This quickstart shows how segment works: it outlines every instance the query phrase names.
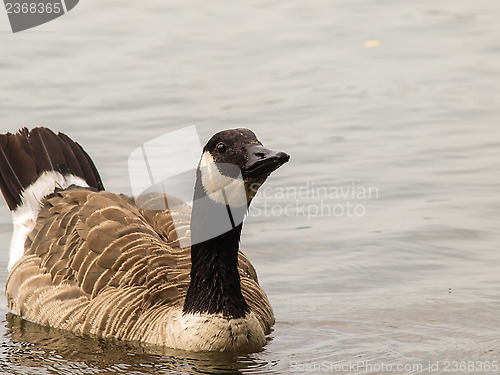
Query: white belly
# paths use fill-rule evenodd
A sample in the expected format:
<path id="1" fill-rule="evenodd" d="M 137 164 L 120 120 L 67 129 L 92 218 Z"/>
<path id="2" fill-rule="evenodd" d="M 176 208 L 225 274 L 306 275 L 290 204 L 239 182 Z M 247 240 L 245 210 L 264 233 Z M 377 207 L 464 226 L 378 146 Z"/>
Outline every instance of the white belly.
<path id="1" fill-rule="evenodd" d="M 192 351 L 249 351 L 260 348 L 266 343 L 265 335 L 261 325 L 253 312 L 248 313 L 245 317 L 236 319 L 228 319 L 221 315 L 199 314 L 183 314 L 179 307 L 169 310 L 167 319 L 155 319 L 157 323 L 150 325 L 147 335 L 143 340 L 152 344 L 166 346 L 171 348 Z"/>

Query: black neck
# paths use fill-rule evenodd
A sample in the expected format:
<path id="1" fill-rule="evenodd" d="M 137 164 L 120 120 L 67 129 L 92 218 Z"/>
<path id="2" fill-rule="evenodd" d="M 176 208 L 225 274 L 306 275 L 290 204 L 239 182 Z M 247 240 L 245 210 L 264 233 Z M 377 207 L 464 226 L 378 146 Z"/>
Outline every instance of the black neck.
<path id="1" fill-rule="evenodd" d="M 247 207 L 236 210 L 215 202 L 206 196 L 198 176 L 196 185 L 191 222 L 191 236 L 192 240 L 191 253 L 191 281 L 186 297 L 183 310 L 186 313 L 196 313 L 221 314 L 227 317 L 237 318 L 244 317 L 249 311 L 249 307 L 242 294 L 238 269 L 238 253 L 243 217 L 246 211 Z M 217 233 L 218 227 L 221 223 L 227 223 L 229 230 L 212 238 L 211 233 Z"/>

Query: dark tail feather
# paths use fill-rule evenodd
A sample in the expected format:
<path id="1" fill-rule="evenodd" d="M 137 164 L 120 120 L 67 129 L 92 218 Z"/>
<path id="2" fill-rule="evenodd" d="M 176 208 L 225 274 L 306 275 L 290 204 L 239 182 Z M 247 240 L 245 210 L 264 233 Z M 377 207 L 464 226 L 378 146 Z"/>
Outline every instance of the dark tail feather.
<path id="1" fill-rule="evenodd" d="M 57 171 L 63 174 L 71 174 L 85 180 L 88 185 L 98 190 L 104 190 L 103 184 L 95 166 L 91 159 L 81 146 L 62 133 L 55 134 L 48 128 L 39 127 L 31 130 L 24 128 L 15 134 L 0 134 L 0 187 L 3 195 L 10 209 L 14 210 L 21 202 L 21 192 L 36 180 L 40 174 L 46 171 Z"/>
<path id="2" fill-rule="evenodd" d="M 60 140 L 68 145 L 67 152 L 74 157 L 69 157 L 76 168 L 79 165 L 81 173 L 76 175 L 86 180 L 89 185 L 99 190 L 105 190 L 99 174 L 93 162 L 90 157 L 79 144 L 73 141 L 66 135 L 62 133 L 59 133 Z M 68 166 L 71 171 L 71 167 L 68 164 Z"/>
<path id="3" fill-rule="evenodd" d="M 16 139 L 9 139 L 12 138 L 8 135 L 0 135 L 0 188 L 11 211 L 19 199 L 19 195 L 22 190 L 24 185 L 22 181 L 24 176 L 18 176 L 18 171 L 16 171 L 15 165 L 23 166 L 25 169 L 30 170 L 31 173 L 27 173 L 24 180 L 30 179 L 28 174 L 36 174 L 36 170 L 33 162 L 29 157 L 27 162 L 17 162 L 24 157 L 24 150 L 19 146 L 21 142 Z M 19 150 L 15 155 L 11 152 L 15 147 Z M 13 146 L 9 147 L 11 143 Z"/>

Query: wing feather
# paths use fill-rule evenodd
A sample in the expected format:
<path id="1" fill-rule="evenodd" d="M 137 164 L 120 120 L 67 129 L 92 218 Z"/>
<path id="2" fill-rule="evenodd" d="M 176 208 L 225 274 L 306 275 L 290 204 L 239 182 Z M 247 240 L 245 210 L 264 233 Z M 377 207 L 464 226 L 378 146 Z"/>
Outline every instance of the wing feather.
<path id="1" fill-rule="evenodd" d="M 180 240 L 189 240 L 190 207 L 186 205 L 178 204 L 170 210 L 156 211 L 140 208 L 128 197 L 107 192 L 75 187 L 65 190 L 57 191 L 46 199 L 34 229 L 26 242 L 25 256 L 13 267 L 8 279 L 6 290 L 9 306 L 30 320 L 79 333 L 130 339 L 150 339 L 154 342 L 159 342 L 158 333 L 151 332 L 150 324 L 161 324 L 161 317 L 171 308 L 182 306 L 189 285 L 191 264 L 189 247 L 179 248 Z M 264 293 L 258 284 L 256 271 L 246 257 L 240 251 L 239 258 L 239 268 L 243 295 L 267 332 L 274 321 L 271 308 Z M 49 143 L 41 143 L 39 147 L 51 147 Z M 176 225 L 173 225 L 172 215 L 176 216 Z"/>

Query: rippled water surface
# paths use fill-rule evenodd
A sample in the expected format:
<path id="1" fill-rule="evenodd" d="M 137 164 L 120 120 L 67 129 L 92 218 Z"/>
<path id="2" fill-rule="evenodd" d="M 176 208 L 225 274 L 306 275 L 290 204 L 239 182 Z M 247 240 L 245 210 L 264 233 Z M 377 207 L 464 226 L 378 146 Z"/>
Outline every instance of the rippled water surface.
<path id="1" fill-rule="evenodd" d="M 5 16 L 0 20 L 0 115 L 2 131 L 13 131 L 22 126 L 45 125 L 68 134 L 82 144 L 96 162 L 108 191 L 131 193 L 126 161 L 131 151 L 149 139 L 188 125 L 196 125 L 203 143 L 216 130 L 242 125 L 253 129 L 265 145 L 291 153 L 291 162 L 273 174 L 257 198 L 243 229 L 242 248 L 254 264 L 275 311 L 277 323 L 263 351 L 251 354 L 191 354 L 76 336 L 27 322 L 11 314 L 2 295 L 0 317 L 0 372 L 7 374 L 44 374 L 273 373 L 442 373 L 464 363 L 455 373 L 498 373 L 487 365 L 500 360 L 500 233 L 499 224 L 500 200 L 500 89 L 500 2 L 492 0 L 477 2 L 453 0 L 374 1 L 136 2 L 84 0 L 66 16 L 29 31 L 12 35 Z M 0 208 L 0 236 L 4 255 L 0 260 L 0 284 L 5 285 L 11 218 L 5 203 Z"/>

